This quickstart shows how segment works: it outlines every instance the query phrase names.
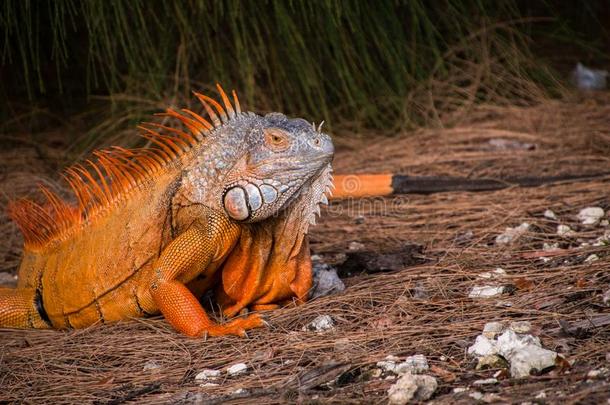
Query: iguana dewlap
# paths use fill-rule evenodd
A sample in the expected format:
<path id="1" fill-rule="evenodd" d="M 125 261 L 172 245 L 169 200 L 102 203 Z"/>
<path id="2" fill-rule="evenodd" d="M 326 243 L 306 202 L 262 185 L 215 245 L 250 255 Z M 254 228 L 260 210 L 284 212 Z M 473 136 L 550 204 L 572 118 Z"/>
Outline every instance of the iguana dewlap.
<path id="1" fill-rule="evenodd" d="M 311 271 L 306 234 L 308 226 L 332 181 L 330 164 L 334 152 L 330 137 L 304 120 L 288 118 L 278 112 L 263 116 L 242 112 L 234 92 L 234 106 L 219 86 L 224 107 L 207 96 L 196 94 L 209 116 L 209 120 L 188 110 L 166 112 L 181 121 L 189 132 L 149 123 L 141 129 L 154 146 L 143 150 L 112 149 L 95 152 L 95 160 L 67 169 L 66 178 L 74 191 L 76 204 L 69 204 L 42 187 L 48 202 L 42 206 L 25 199 L 15 203 L 8 210 L 24 234 L 25 244 L 17 289 L 0 289 L 0 327 L 31 328 L 77 328 L 160 312 L 179 331 L 190 336 L 236 334 L 261 325 L 262 321 L 257 314 L 218 325 L 208 317 L 194 293 L 207 290 L 220 282 L 227 313 L 234 314 L 245 307 L 264 308 L 296 297 L 303 301 L 311 285 Z M 258 278 L 243 282 L 252 274 Z"/>

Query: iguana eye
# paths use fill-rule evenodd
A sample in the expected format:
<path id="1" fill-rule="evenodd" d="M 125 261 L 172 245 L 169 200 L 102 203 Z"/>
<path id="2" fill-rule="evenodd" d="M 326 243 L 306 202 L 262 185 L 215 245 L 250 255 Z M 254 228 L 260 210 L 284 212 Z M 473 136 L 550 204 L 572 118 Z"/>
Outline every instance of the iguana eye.
<path id="1" fill-rule="evenodd" d="M 273 151 L 280 152 L 287 149 L 290 143 L 288 134 L 284 131 L 278 128 L 267 128 L 264 130 L 265 138 L 265 142 L 268 147 Z"/>

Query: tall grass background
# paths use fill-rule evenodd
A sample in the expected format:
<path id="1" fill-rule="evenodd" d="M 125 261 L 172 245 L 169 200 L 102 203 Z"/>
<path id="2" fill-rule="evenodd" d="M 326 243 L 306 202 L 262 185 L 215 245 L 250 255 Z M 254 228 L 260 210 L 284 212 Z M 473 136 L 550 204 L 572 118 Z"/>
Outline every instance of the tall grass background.
<path id="1" fill-rule="evenodd" d="M 216 81 L 239 92 L 243 104 L 253 111 L 279 111 L 317 121 L 325 120 L 335 132 L 359 133 L 362 129 L 375 128 L 389 133 L 424 125 L 451 125 L 478 103 L 523 104 L 562 94 L 560 77 L 548 63 L 549 52 L 537 52 L 545 42 L 560 48 L 566 44 L 601 59 L 609 36 L 600 18 L 609 14 L 605 2 L 591 2 L 577 7 L 556 2 L 490 1 L 477 0 L 439 1 L 409 0 L 263 0 L 259 1 L 217 0 L 148 1 L 140 0 L 5 0 L 0 6 L 0 23 L 5 38 L 1 44 L 1 96 L 6 100 L 1 109 L 2 129 L 32 129 L 80 113 L 88 133 L 72 146 L 77 149 L 87 149 L 100 140 L 115 140 L 124 128 L 167 106 L 189 104 L 191 90 L 210 91 Z"/>

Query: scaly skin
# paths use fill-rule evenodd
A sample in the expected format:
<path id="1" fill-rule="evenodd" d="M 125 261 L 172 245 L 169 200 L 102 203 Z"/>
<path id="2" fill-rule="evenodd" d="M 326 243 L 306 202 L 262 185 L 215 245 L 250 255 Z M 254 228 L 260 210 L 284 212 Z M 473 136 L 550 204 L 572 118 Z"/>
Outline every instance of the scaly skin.
<path id="1" fill-rule="evenodd" d="M 236 113 L 220 88 L 226 111 L 208 97 L 198 95 L 210 117 L 211 123 L 187 111 L 188 116 L 168 111 L 182 121 L 193 134 L 162 127 L 170 137 L 149 131 L 148 135 L 159 148 L 140 158 L 131 151 L 98 152 L 98 160 L 89 171 L 99 173 L 97 181 L 77 166 L 67 172 L 80 206 L 75 207 L 47 192 L 48 206 L 42 208 L 29 202 L 14 206 L 11 211 L 27 239 L 17 289 L 0 289 L 0 326 L 22 328 L 80 328 L 101 322 L 111 322 L 160 312 L 175 329 L 189 336 L 243 334 L 248 329 L 263 325 L 257 314 L 218 325 L 208 317 L 198 300 L 199 295 L 222 280 L 224 287 L 216 287 L 238 298 L 240 308 L 273 306 L 295 297 L 303 301 L 311 285 L 311 273 L 306 235 L 308 225 L 330 182 L 330 163 L 333 153 L 331 139 L 302 120 L 291 120 L 278 113 L 263 116 L 240 112 L 236 101 Z M 259 283 L 226 283 L 249 278 L 248 259 L 258 264 L 256 271 L 268 271 Z M 248 247 L 269 243 L 265 235 L 274 235 L 275 247 L 257 252 Z"/>

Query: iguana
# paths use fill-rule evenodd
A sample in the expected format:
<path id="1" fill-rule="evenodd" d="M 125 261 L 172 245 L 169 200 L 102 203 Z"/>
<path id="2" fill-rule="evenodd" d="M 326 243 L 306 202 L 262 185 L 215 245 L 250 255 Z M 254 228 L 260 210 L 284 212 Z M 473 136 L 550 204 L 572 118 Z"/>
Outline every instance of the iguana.
<path id="1" fill-rule="evenodd" d="M 334 150 L 331 137 L 303 119 L 290 119 L 279 113 L 260 115 L 242 111 L 235 91 L 232 103 L 221 87 L 217 86 L 224 107 L 206 95 L 195 93 L 209 119 L 187 109 L 179 111 L 168 109 L 164 115 L 179 119 L 187 131 L 155 123 L 142 124 L 141 129 L 154 147 L 132 150 L 116 147 L 95 152 L 92 159 L 67 169 L 64 177 L 73 189 L 75 203 L 66 202 L 45 187 L 40 187 L 47 200 L 43 205 L 24 198 L 9 205 L 9 213 L 24 235 L 24 250 L 17 289 L 0 288 L 0 327 L 27 328 L 77 328 L 160 312 L 175 329 L 189 336 L 243 334 L 249 329 L 263 325 L 257 313 L 219 325 L 210 319 L 198 301 L 200 293 L 215 287 L 227 315 L 232 316 L 247 307 L 254 310 L 271 308 L 290 300 L 304 301 L 312 283 L 307 231 L 332 182 L 331 166 Z"/>

